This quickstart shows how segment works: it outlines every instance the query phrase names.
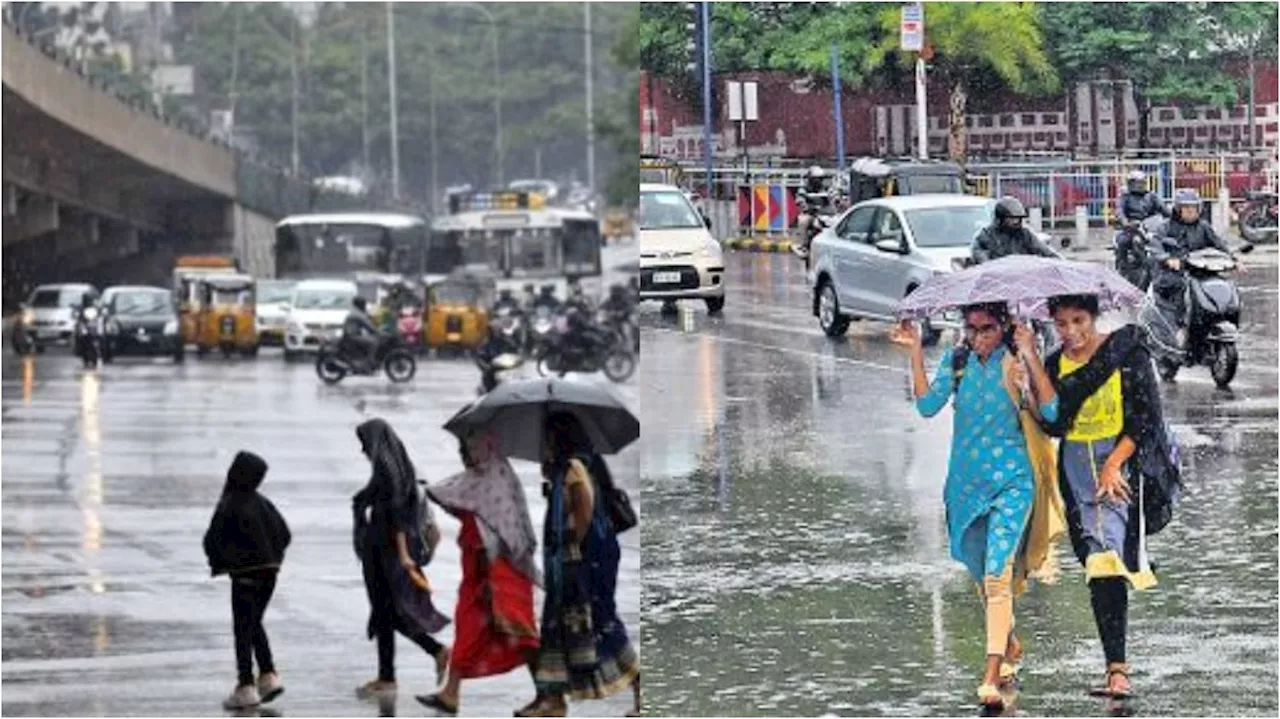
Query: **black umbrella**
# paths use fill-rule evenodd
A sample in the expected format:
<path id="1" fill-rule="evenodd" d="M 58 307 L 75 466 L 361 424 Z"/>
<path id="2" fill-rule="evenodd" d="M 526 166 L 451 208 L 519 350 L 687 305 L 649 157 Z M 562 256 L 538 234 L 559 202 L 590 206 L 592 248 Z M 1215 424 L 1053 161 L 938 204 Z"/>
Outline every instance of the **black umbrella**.
<path id="1" fill-rule="evenodd" d="M 594 383 L 550 378 L 503 383 L 486 395 L 460 411 L 444 425 L 445 429 L 461 439 L 477 429 L 489 429 L 499 438 L 502 453 L 508 457 L 540 462 L 542 458 L 543 427 L 547 416 L 561 411 L 575 415 L 587 433 L 596 451 L 602 454 L 616 454 L 640 436 L 640 422 L 622 402 L 606 389 Z"/>

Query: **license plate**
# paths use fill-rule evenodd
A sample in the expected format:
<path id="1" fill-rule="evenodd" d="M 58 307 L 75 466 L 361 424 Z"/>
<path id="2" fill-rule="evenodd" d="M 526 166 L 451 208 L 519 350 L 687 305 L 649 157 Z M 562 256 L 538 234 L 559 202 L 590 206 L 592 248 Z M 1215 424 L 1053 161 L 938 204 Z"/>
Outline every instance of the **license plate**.
<path id="1" fill-rule="evenodd" d="M 150 341 L 150 336 L 143 334 L 139 334 L 136 338 L 138 342 L 142 343 L 146 343 Z"/>
<path id="2" fill-rule="evenodd" d="M 681 272 L 654 272 L 652 280 L 654 284 L 678 284 L 681 280 Z"/>

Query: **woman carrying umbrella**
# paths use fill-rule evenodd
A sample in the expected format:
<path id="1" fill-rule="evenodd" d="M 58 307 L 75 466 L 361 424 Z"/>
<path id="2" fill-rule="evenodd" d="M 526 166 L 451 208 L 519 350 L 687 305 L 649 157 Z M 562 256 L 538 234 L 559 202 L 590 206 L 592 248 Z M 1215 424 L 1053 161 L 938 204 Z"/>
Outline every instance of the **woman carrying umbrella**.
<path id="1" fill-rule="evenodd" d="M 548 582 L 542 617 L 541 645 L 534 674 L 539 695 L 516 716 L 566 716 L 565 695 L 577 700 L 605 698 L 631 685 L 635 696 L 634 716 L 640 712 L 639 661 L 616 609 L 615 598 L 620 552 L 617 536 L 603 507 L 602 493 L 613 484 L 608 467 L 596 451 L 578 418 L 572 412 L 555 412 L 544 422 L 543 459 L 544 492 L 549 500 L 544 526 L 544 566 Z"/>
<path id="2" fill-rule="evenodd" d="M 419 568 L 427 562 L 420 527 L 416 472 L 399 438 L 385 420 L 373 419 L 360 425 L 355 431 L 372 466 L 372 474 L 368 484 L 353 497 L 356 552 L 362 563 L 363 575 L 371 606 L 367 630 L 369 638 L 376 638 L 378 649 L 378 676 L 360 687 L 356 692 L 360 698 L 380 698 L 396 690 L 394 659 L 396 631 L 403 634 L 435 658 L 438 677 L 449 663 L 449 649 L 436 641 L 431 635 L 446 626 L 449 620 L 438 612 L 432 604 L 426 579 Z"/>
<path id="3" fill-rule="evenodd" d="M 1023 650 L 1013 634 L 1014 568 L 1037 494 L 1036 477 L 1019 413 L 1021 372 L 1006 339 L 1010 324 L 1005 304 L 981 304 L 963 308 L 965 343 L 944 353 L 932 385 L 926 374 L 920 328 L 906 321 L 895 328 L 892 340 L 911 349 L 913 391 L 918 411 L 927 418 L 938 414 L 954 396 L 954 427 L 949 466 L 944 492 L 951 555 L 964 565 L 981 589 L 986 612 L 987 658 L 984 676 L 977 692 L 981 704 L 996 708 L 1004 703 L 998 687 L 1004 662 L 1011 673 Z M 1024 359 L 1041 396 L 1053 397 L 1050 381 L 1035 352 L 1035 333 L 1021 324 L 1013 335 L 1018 353 Z M 1051 415 L 1052 406 L 1041 409 Z"/>
<path id="4" fill-rule="evenodd" d="M 1103 684 L 1092 693 L 1121 699 L 1131 695 L 1125 645 L 1129 589 L 1146 590 L 1156 583 L 1145 554 L 1145 534 L 1158 531 L 1169 521 L 1180 481 L 1164 424 L 1157 380 L 1138 328 L 1128 325 L 1108 335 L 1098 331 L 1099 298 L 1093 294 L 1051 297 L 1048 304 L 1063 345 L 1045 361 L 1058 405 L 1044 418 L 1047 431 L 1062 438 L 1059 457 L 1062 494 L 1065 500 L 1068 530 L 1079 561 L 1084 566 L 1096 622 L 1107 666 Z"/>
<path id="5" fill-rule="evenodd" d="M 498 675 L 524 665 L 532 666 L 539 645 L 533 602 L 533 586 L 542 582 L 535 558 L 537 543 L 521 483 L 506 458 L 499 454 L 497 441 L 490 432 L 474 431 L 459 446 L 466 471 L 428 489 L 428 496 L 462 522 L 458 541 L 462 552 L 463 577 L 455 610 L 455 638 L 445 687 L 435 694 L 417 697 L 420 704 L 453 716 L 458 710 L 461 680 Z"/>

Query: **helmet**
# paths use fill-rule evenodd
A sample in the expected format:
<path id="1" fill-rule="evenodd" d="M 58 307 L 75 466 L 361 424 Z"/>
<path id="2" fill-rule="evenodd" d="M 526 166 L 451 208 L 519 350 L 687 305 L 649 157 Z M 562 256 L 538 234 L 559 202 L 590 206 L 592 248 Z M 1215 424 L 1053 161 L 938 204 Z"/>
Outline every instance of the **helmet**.
<path id="1" fill-rule="evenodd" d="M 1200 207 L 1202 201 L 1198 191 L 1192 188 L 1183 188 L 1177 190 L 1174 197 L 1174 203 L 1175 207 L 1192 206 Z"/>
<path id="2" fill-rule="evenodd" d="M 353 300 L 354 307 L 364 312 L 367 308 L 367 302 L 365 298 L 360 296 L 356 296 Z"/>
<path id="3" fill-rule="evenodd" d="M 814 165 L 809 168 L 805 176 L 810 179 L 823 179 L 826 175 L 825 171 L 821 166 Z"/>
<path id="4" fill-rule="evenodd" d="M 1008 219 L 1021 219 L 1026 218 L 1028 213 L 1023 205 L 1017 198 L 1010 196 L 1006 196 L 998 201 L 995 207 L 994 213 L 996 221 L 1002 221 Z"/>
<path id="5" fill-rule="evenodd" d="M 1143 192 L 1146 188 L 1146 174 L 1140 170 L 1135 169 L 1129 172 L 1126 181 L 1129 192 Z"/>

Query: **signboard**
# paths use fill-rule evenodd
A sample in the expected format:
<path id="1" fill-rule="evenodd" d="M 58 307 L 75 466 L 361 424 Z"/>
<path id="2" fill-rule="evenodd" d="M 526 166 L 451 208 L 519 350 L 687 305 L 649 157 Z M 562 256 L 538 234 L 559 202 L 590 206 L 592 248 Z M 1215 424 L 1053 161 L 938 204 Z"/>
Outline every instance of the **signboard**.
<path id="1" fill-rule="evenodd" d="M 922 52 L 924 45 L 924 12 L 922 3 L 910 3 L 902 7 L 901 18 L 901 50 L 909 52 Z"/>
<path id="2" fill-rule="evenodd" d="M 731 81 L 727 83 L 729 100 L 729 120 L 734 121 L 758 121 L 758 82 L 737 82 Z"/>

